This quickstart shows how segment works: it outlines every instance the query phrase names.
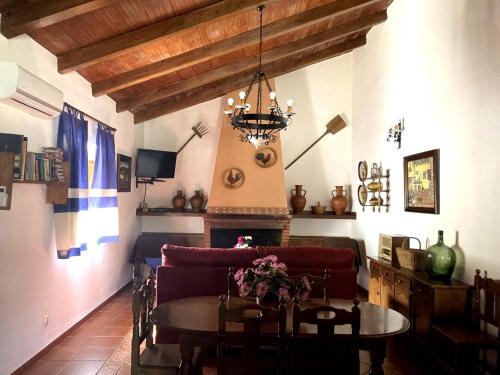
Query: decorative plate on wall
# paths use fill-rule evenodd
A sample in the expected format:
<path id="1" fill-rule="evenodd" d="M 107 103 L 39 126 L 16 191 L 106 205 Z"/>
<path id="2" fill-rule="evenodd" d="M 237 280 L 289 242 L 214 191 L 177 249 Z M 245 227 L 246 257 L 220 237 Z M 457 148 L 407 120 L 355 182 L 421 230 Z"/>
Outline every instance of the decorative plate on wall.
<path id="1" fill-rule="evenodd" d="M 255 161 L 260 167 L 267 168 L 271 167 L 276 164 L 277 159 L 277 155 L 276 151 L 272 148 L 268 147 L 262 147 L 258 149 L 257 148 L 255 155 Z"/>
<path id="2" fill-rule="evenodd" d="M 367 163 L 366 161 L 360 161 L 358 164 L 358 176 L 361 181 L 364 181 L 367 177 L 368 170 Z"/>
<path id="3" fill-rule="evenodd" d="M 225 170 L 223 174 L 223 182 L 224 184 L 227 188 L 236 189 L 242 186 L 244 182 L 244 175 L 243 171 L 237 168 L 230 168 L 226 170 Z"/>
<path id="4" fill-rule="evenodd" d="M 360 204 L 364 206 L 366 204 L 367 200 L 367 189 L 365 185 L 363 184 L 358 187 L 358 200 Z"/>

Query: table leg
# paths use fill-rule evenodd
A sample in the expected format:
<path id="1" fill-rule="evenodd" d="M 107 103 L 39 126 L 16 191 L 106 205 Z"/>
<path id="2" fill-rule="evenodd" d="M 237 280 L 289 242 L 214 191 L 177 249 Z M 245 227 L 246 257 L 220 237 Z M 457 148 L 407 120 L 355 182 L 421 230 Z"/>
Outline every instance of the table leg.
<path id="1" fill-rule="evenodd" d="M 383 364 L 386 354 L 387 345 L 386 340 L 382 340 L 375 343 L 370 349 L 370 355 L 371 365 L 369 375 L 384 375 Z"/>
<path id="2" fill-rule="evenodd" d="M 193 366 L 192 361 L 194 353 L 194 344 L 193 337 L 189 335 L 180 335 L 179 340 L 180 343 L 181 361 L 179 368 L 179 375 L 191 375 L 193 371 Z"/>

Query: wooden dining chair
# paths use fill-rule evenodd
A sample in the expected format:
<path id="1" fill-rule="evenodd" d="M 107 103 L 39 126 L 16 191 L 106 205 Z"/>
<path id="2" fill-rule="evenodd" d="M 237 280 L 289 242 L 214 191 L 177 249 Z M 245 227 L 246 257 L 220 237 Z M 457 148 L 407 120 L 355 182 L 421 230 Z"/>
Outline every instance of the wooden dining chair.
<path id="1" fill-rule="evenodd" d="M 131 351 L 131 370 L 133 375 L 138 375 L 157 374 L 159 370 L 166 375 L 174 375 L 178 373 L 178 368 L 180 361 L 180 349 L 178 344 L 153 344 L 153 324 L 149 321 L 149 316 L 154 304 L 154 279 L 150 278 L 139 287 L 133 291 L 133 327 Z M 201 351 L 197 349 L 193 358 L 194 369 L 197 374 L 202 374 Z"/>
<path id="2" fill-rule="evenodd" d="M 325 269 L 322 276 L 314 275 L 307 273 L 296 275 L 291 276 L 292 280 L 296 282 L 300 281 L 305 277 L 308 281 L 311 287 L 311 297 L 317 297 L 321 296 L 325 302 L 328 299 L 329 293 L 330 277 L 331 279 L 330 271 L 329 269 Z"/>
<path id="3" fill-rule="evenodd" d="M 225 296 L 219 296 L 219 305 L 218 323 L 219 327 L 217 353 L 217 375 L 236 374 L 285 374 L 287 362 L 285 351 L 286 310 L 284 298 L 280 301 L 277 308 L 270 307 L 252 303 L 232 306 Z M 228 329 L 228 325 L 234 327 L 240 325 L 243 329 L 236 330 Z"/>
<path id="4" fill-rule="evenodd" d="M 479 269 L 475 271 L 472 305 L 472 316 L 471 323 L 467 325 L 436 325 L 432 326 L 433 342 L 434 366 L 449 373 L 470 375 L 478 373 L 480 368 L 492 374 L 500 374 L 500 280 L 495 280 L 487 277 L 487 271 L 483 278 Z M 496 364 L 492 364 L 485 355 L 490 350 L 496 351 Z M 495 327 L 499 331 L 495 336 L 488 332 L 488 325 Z"/>
<path id="5" fill-rule="evenodd" d="M 295 297 L 293 307 L 293 339 L 291 343 L 290 368 L 292 374 L 313 374 L 331 373 L 359 375 L 359 366 L 360 368 L 358 341 L 360 329 L 360 318 L 359 299 L 354 299 L 351 311 L 334 307 L 327 304 L 317 306 L 301 308 L 298 297 Z M 301 327 L 304 323 L 317 326 L 317 335 L 301 333 Z M 346 324 L 351 326 L 351 334 L 336 334 L 335 327 Z"/>

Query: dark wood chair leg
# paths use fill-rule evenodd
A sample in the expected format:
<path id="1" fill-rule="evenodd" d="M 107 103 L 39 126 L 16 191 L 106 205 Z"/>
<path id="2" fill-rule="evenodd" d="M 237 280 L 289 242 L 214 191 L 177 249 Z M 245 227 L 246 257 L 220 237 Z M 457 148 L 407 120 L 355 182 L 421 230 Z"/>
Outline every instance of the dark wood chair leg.
<path id="1" fill-rule="evenodd" d="M 384 375 L 383 364 L 386 354 L 386 350 L 387 344 L 384 339 L 376 344 L 374 344 L 370 350 L 370 357 L 371 363 L 369 375 Z"/>
<path id="2" fill-rule="evenodd" d="M 181 362 L 179 368 L 179 375 L 191 375 L 193 372 L 193 366 L 192 362 L 194 354 L 194 344 L 193 340 L 191 336 L 184 335 L 180 335 L 180 342 Z"/>

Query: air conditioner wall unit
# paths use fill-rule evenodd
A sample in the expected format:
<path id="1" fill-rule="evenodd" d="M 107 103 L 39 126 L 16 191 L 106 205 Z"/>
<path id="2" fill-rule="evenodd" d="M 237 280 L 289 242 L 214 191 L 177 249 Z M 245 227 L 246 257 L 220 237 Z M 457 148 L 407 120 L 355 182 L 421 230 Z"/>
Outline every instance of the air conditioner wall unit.
<path id="1" fill-rule="evenodd" d="M 56 117 L 60 114 L 63 108 L 63 95 L 62 91 L 37 77 L 13 62 L 4 61 L 0 61 L 0 102 L 22 110 L 33 115 L 44 119 L 48 119 Z"/>

